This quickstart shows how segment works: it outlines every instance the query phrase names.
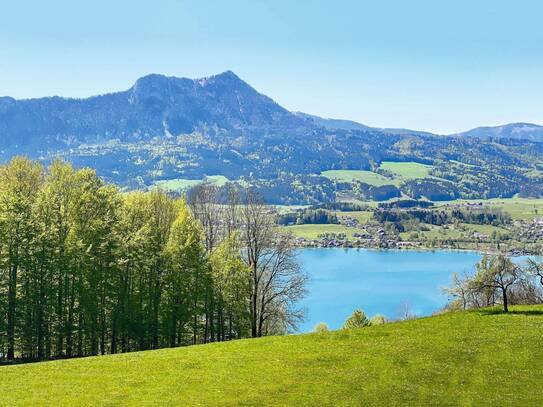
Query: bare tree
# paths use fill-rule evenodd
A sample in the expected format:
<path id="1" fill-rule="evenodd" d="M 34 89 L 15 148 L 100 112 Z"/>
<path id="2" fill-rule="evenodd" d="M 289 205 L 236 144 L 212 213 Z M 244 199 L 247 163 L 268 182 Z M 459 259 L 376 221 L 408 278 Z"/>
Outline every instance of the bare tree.
<path id="1" fill-rule="evenodd" d="M 222 210 L 222 206 L 219 202 L 218 195 L 218 189 L 215 185 L 208 183 L 203 183 L 192 188 L 189 192 L 187 201 L 195 218 L 201 223 L 204 232 L 206 253 L 210 253 L 217 246 L 220 241 Z"/>
<path id="2" fill-rule="evenodd" d="M 498 291 L 502 298 L 503 308 L 504 312 L 508 312 L 509 301 L 508 296 L 513 285 L 519 281 L 522 276 L 522 271 L 520 267 L 504 256 L 500 255 L 491 257 L 485 256 L 477 266 L 477 272 L 471 284 L 471 288 L 477 291 L 485 290 L 489 289 L 493 291 Z"/>
<path id="3" fill-rule="evenodd" d="M 532 259 L 528 259 L 527 264 L 527 271 L 536 278 L 539 279 L 540 284 L 543 286 L 543 262 L 540 262 Z"/>
<path id="4" fill-rule="evenodd" d="M 259 337 L 271 332 L 276 333 L 278 327 L 282 327 L 283 331 L 295 328 L 297 324 L 303 317 L 303 312 L 296 308 L 296 302 L 305 295 L 305 285 L 307 278 L 300 268 L 296 258 L 292 237 L 277 231 L 274 214 L 270 207 L 266 206 L 259 195 L 248 189 L 245 194 L 245 201 L 242 206 L 241 212 L 244 247 L 244 258 L 251 272 L 251 296 L 250 301 L 251 331 L 252 337 Z"/>
<path id="5" fill-rule="evenodd" d="M 410 302 L 408 301 L 403 301 L 399 306 L 397 311 L 398 319 L 399 320 L 411 320 L 416 318 L 416 315 L 412 312 L 412 308 Z"/>

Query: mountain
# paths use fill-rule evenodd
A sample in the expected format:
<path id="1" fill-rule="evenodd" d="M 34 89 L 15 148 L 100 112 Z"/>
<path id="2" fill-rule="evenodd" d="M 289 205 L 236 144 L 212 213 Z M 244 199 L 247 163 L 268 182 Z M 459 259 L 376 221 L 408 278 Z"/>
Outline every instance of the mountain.
<path id="1" fill-rule="evenodd" d="M 311 115 L 306 113 L 300 112 L 292 112 L 297 116 L 303 119 L 312 124 L 320 126 L 331 130 L 335 129 L 348 130 L 375 130 L 370 127 L 351 120 L 333 119 L 327 118 L 323 118 L 315 115 Z"/>
<path id="2" fill-rule="evenodd" d="M 493 127 L 480 127 L 464 132 L 452 135 L 454 136 L 480 138 L 498 138 L 520 140 L 543 141 L 543 126 L 529 123 L 512 123 Z"/>
<path id="3" fill-rule="evenodd" d="M 507 125 L 501 129 L 476 129 L 463 135 L 445 136 L 407 129 L 374 128 L 353 121 L 329 119 L 287 110 L 252 87 L 230 71 L 200 79 L 179 78 L 153 74 L 141 78 L 128 90 L 81 99 L 54 97 L 20 100 L 7 97 L 0 98 L 0 162 L 18 154 L 25 154 L 48 163 L 59 157 L 79 166 L 94 167 L 100 176 L 127 189 L 144 189 L 160 183 L 186 186 L 186 181 L 219 175 L 233 181 L 242 180 L 258 188 L 270 203 L 311 204 L 344 199 L 383 199 L 402 195 L 435 199 L 508 197 L 516 195 L 535 197 L 543 195 L 543 144 L 539 126 L 523 124 Z M 377 186 L 361 182 L 337 182 L 320 175 L 326 170 L 360 170 L 377 172 L 391 180 L 391 185 Z M 394 175 L 380 164 L 387 161 L 423 164 L 432 171 L 422 179 L 403 178 L 393 181 Z M 500 135 L 488 140 L 488 134 Z"/>
<path id="4" fill-rule="evenodd" d="M 331 130 L 354 130 L 373 131 L 380 132 L 384 134 L 405 135 L 435 135 L 428 132 L 408 129 L 394 128 L 380 128 L 372 127 L 350 120 L 325 118 L 301 112 L 293 112 L 295 115 L 304 119 L 312 124 Z"/>
<path id="5" fill-rule="evenodd" d="M 304 121 L 280 106 L 268 97 L 259 93 L 230 71 L 221 74 L 201 79 L 176 78 L 153 74 L 139 79 L 130 90 L 81 99 L 73 99 L 57 97 L 23 100 L 18 100 L 8 97 L 0 98 L 0 148 L 22 151 L 33 149 L 59 148 L 85 143 L 99 143 L 116 139 L 123 141 L 147 140 L 153 137 L 167 137 L 190 133 L 208 126 L 227 130 L 258 129 L 281 129 L 307 125 Z"/>

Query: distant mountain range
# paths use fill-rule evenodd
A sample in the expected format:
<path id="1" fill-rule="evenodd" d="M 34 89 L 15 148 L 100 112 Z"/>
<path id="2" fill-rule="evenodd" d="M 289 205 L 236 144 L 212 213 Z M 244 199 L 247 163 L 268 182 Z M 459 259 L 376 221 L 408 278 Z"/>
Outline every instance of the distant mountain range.
<path id="1" fill-rule="evenodd" d="M 483 138 L 496 138 L 537 141 L 543 141 L 543 126 L 529 123 L 511 123 L 506 125 L 478 127 L 464 132 L 451 134 L 448 136 Z M 379 131 L 384 133 L 400 135 L 436 135 L 438 134 L 428 132 L 409 129 L 387 128 L 377 128 L 364 125 L 355 121 L 348 120 L 324 118 L 300 112 L 294 112 L 295 115 L 322 127 L 329 129 L 358 130 L 366 130 Z"/>
<path id="2" fill-rule="evenodd" d="M 57 157 L 63 157 L 78 166 L 90 166 L 107 179 L 127 188 L 146 188 L 158 182 L 180 179 L 200 179 L 209 175 L 223 175 L 231 180 L 248 179 L 273 199 L 287 203 L 334 201 L 340 194 L 360 197 L 399 195 L 467 198 L 509 196 L 518 193 L 533 197 L 543 193 L 540 183 L 543 166 L 543 127 L 531 124 L 518 123 L 495 127 L 482 127 L 455 135 L 444 136 L 408 129 L 373 128 L 350 120 L 327 119 L 299 112 L 291 112 L 257 91 L 232 72 L 228 71 L 214 76 L 198 79 L 179 78 L 153 74 L 141 78 L 128 90 L 81 99 L 54 97 L 20 100 L 7 97 L 0 97 L 0 159 L 5 161 L 15 154 L 25 154 L 48 162 Z M 318 175 L 324 170 L 347 169 L 378 171 L 382 161 L 411 161 L 432 165 L 432 177 L 421 183 L 408 180 L 399 185 L 387 186 L 385 193 L 372 187 L 342 184 Z"/>
<path id="3" fill-rule="evenodd" d="M 0 97 L 0 148 L 16 152 L 37 149 L 61 148 L 82 143 L 99 143 L 111 140 L 129 141 L 144 140 L 154 137 L 171 137 L 207 128 L 218 128 L 228 130 L 254 130 L 266 132 L 282 130 L 310 131 L 315 127 L 323 127 L 329 130 L 358 130 L 400 135 L 430 135 L 430 133 L 406 129 L 373 128 L 350 120 L 327 119 L 299 112 L 291 113 L 266 96 L 259 93 L 231 71 L 200 79 L 179 78 L 153 74 L 140 78 L 129 90 L 81 99 L 55 97 L 21 100 L 5 97 Z M 456 136 L 509 138 L 543 141 L 543 127 L 534 124 L 515 123 L 494 127 L 481 127 L 461 133 Z"/>
<path id="4" fill-rule="evenodd" d="M 512 123 L 493 127 L 480 127 L 454 135 L 458 136 L 462 136 L 480 138 L 485 138 L 487 137 L 500 138 L 522 140 L 543 141 L 543 126 L 529 123 Z"/>

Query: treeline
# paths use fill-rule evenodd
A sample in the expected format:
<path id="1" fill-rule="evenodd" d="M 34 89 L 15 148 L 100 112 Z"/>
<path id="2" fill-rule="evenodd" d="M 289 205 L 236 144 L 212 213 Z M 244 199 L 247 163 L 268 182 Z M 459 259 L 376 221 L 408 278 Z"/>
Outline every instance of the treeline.
<path id="1" fill-rule="evenodd" d="M 492 225 L 496 226 L 503 225 L 511 224 L 511 216 L 499 209 L 492 208 L 474 209 L 461 209 L 455 208 L 451 210 L 421 209 L 414 209 L 400 210 L 381 207 L 374 211 L 374 219 L 382 223 L 386 222 L 399 223 L 412 221 L 414 220 L 423 223 L 439 226 L 456 222 L 485 225 Z"/>
<path id="2" fill-rule="evenodd" d="M 338 218 L 335 213 L 322 209 L 317 209 L 315 210 L 303 210 L 282 214 L 277 217 L 277 223 L 281 225 L 290 225 L 294 224 L 298 225 L 307 224 L 338 224 L 339 222 Z"/>
<path id="3" fill-rule="evenodd" d="M 325 209 L 329 210 L 346 212 L 361 211 L 370 210 L 371 206 L 364 204 L 355 203 L 353 202 L 336 201 L 332 202 L 321 204 L 311 206 L 310 209 Z"/>
<path id="4" fill-rule="evenodd" d="M 361 200 L 368 200 L 383 201 L 391 199 L 401 197 L 401 192 L 396 186 L 392 185 L 385 185 L 377 186 L 364 183 L 360 182 L 355 182 L 353 185 L 353 192 L 356 197 Z"/>
<path id="5" fill-rule="evenodd" d="M 434 203 L 430 201 L 410 199 L 400 199 L 395 201 L 387 202 L 383 202 L 378 204 L 378 208 L 388 209 L 397 208 L 413 208 L 417 207 L 420 208 L 426 208 L 433 207 Z"/>
<path id="6" fill-rule="evenodd" d="M 16 158 L 0 169 L 0 359 L 42 360 L 46 359 L 133 351 L 216 341 L 285 332 L 295 326 L 302 316 L 295 303 L 304 293 L 305 276 L 300 272 L 289 237 L 277 231 L 273 212 L 249 189 L 242 195 L 233 190 L 226 203 L 219 202 L 216 189 L 208 185 L 202 186 L 187 199 L 174 199 L 159 191 L 122 194 L 116 187 L 106 184 L 90 169 L 75 170 L 68 164 L 56 161 L 47 169 L 25 158 Z"/>

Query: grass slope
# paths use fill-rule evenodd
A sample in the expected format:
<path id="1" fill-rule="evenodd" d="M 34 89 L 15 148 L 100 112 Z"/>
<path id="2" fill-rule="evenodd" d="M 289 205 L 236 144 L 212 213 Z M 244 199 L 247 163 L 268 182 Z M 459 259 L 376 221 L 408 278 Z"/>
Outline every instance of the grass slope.
<path id="1" fill-rule="evenodd" d="M 415 162 L 395 162 L 383 161 L 380 166 L 381 168 L 390 172 L 397 176 L 402 177 L 406 179 L 423 178 L 428 176 L 432 166 L 419 163 Z"/>
<path id="2" fill-rule="evenodd" d="M 286 226 L 282 229 L 287 232 L 292 232 L 295 236 L 307 239 L 317 239 L 321 235 L 325 233 L 331 233 L 338 234 L 343 233 L 349 238 L 353 238 L 353 234 L 360 231 L 360 230 L 342 225 L 338 224 L 305 224 L 301 225 Z"/>
<path id="3" fill-rule="evenodd" d="M 321 175 L 332 180 L 338 180 L 336 181 L 351 183 L 349 182 L 357 181 L 376 186 L 388 185 L 397 184 L 396 180 L 384 177 L 383 175 L 371 171 L 359 170 L 329 170 L 321 173 Z"/>
<path id="4" fill-rule="evenodd" d="M 543 330 L 543 307 L 515 307 L 509 315 L 488 311 L 457 313 L 349 331 L 267 338 L 127 354 L 5 367 L 0 367 L 2 382 L 1 405 L 314 405 L 437 405 L 441 406 L 542 405 L 540 368 L 543 364 L 541 337 Z"/>
<path id="5" fill-rule="evenodd" d="M 177 178 L 179 179 L 164 180 L 156 181 L 154 184 L 166 190 L 172 191 L 176 191 L 180 192 L 187 189 L 195 186 L 203 182 L 205 180 L 196 180 Z M 225 185 L 229 180 L 225 177 L 221 175 L 214 175 L 212 176 L 207 176 L 205 179 L 206 181 L 219 187 Z"/>
<path id="6" fill-rule="evenodd" d="M 434 203 L 439 206 L 450 204 L 475 203 L 481 203 L 486 207 L 492 207 L 499 208 L 508 213 L 516 220 L 530 220 L 536 218 L 543 218 L 543 199 L 532 199 L 513 197 L 515 198 L 496 198 L 484 200 L 465 200 L 443 201 Z"/>

